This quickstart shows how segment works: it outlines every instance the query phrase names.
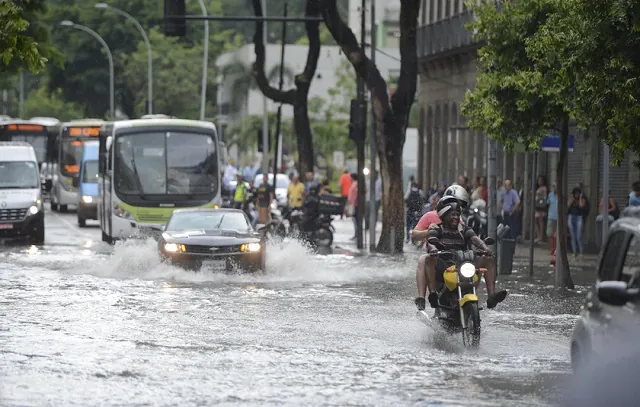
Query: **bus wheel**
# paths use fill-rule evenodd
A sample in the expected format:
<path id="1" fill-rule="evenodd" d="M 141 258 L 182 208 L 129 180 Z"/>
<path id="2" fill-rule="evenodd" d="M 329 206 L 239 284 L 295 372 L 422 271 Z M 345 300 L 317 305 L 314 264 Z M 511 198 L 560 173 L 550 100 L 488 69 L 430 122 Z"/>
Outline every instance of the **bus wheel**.
<path id="1" fill-rule="evenodd" d="M 113 239 L 109 236 L 103 231 L 102 232 L 102 241 L 108 243 L 108 244 L 112 244 L 113 243 Z"/>

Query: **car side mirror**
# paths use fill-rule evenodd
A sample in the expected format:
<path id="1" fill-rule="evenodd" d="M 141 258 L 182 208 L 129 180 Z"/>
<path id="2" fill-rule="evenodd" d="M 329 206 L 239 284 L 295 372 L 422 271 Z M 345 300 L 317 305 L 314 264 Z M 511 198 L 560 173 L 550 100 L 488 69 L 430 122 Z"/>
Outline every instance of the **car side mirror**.
<path id="1" fill-rule="evenodd" d="M 495 240 L 493 238 L 489 237 L 488 237 L 484 239 L 484 243 L 489 246 L 490 246 L 495 244 Z"/>
<path id="2" fill-rule="evenodd" d="M 622 306 L 631 300 L 638 298 L 639 290 L 634 288 L 629 289 L 627 283 L 620 281 L 603 281 L 598 284 L 597 289 L 597 295 L 599 300 L 604 303 L 615 306 Z"/>

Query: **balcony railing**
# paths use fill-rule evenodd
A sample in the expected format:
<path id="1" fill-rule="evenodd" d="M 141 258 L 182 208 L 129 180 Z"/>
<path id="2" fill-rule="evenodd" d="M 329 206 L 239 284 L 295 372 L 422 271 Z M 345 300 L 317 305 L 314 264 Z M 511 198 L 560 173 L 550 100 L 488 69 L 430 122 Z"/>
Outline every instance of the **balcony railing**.
<path id="1" fill-rule="evenodd" d="M 436 57 L 440 54 L 447 53 L 463 48 L 478 44 L 472 37 L 472 32 L 464 26 L 473 20 L 473 14 L 469 11 L 464 12 L 440 21 L 422 26 L 418 28 L 417 38 L 418 58 L 432 58 Z"/>

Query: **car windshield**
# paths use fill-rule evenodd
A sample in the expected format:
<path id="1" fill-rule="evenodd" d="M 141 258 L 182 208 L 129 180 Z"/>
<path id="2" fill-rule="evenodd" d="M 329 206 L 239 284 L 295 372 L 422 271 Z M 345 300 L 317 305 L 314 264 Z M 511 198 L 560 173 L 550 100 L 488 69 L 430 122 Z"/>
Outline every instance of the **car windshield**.
<path id="1" fill-rule="evenodd" d="M 252 230 L 248 222 L 244 213 L 238 212 L 229 212 L 225 211 L 215 212 L 200 212 L 196 211 L 194 212 L 174 213 L 166 228 L 166 231 L 208 230 L 228 230 L 245 232 Z"/>
<path id="2" fill-rule="evenodd" d="M 212 135 L 192 133 L 162 131 L 122 135 L 116 138 L 115 153 L 115 189 L 125 194 L 178 195 L 207 194 L 217 191 L 218 165 L 215 143 Z"/>
<path id="3" fill-rule="evenodd" d="M 78 174 L 83 152 L 83 142 L 78 140 L 66 140 L 62 143 L 61 156 L 61 173 L 66 176 L 74 176 Z"/>
<path id="4" fill-rule="evenodd" d="M 0 162 L 0 189 L 31 189 L 40 188 L 38 180 L 38 169 L 35 162 L 23 161 L 16 161 L 14 162 Z"/>
<path id="5" fill-rule="evenodd" d="M 47 133 L 37 133 L 35 134 L 15 134 L 11 136 L 11 141 L 22 142 L 26 142 L 34 148 L 35 152 L 38 162 L 43 162 L 46 160 L 47 138 Z"/>
<path id="6" fill-rule="evenodd" d="M 98 183 L 98 160 L 89 160 L 84 162 L 84 170 L 82 176 L 82 183 Z"/>
<path id="7" fill-rule="evenodd" d="M 288 188 L 288 186 L 290 182 L 288 178 L 285 174 L 278 174 L 276 180 L 276 188 Z M 256 188 L 262 185 L 263 180 L 263 176 L 261 175 L 257 175 L 255 181 L 254 180 L 254 185 Z M 273 174 L 269 174 L 268 177 L 268 182 L 271 186 L 273 183 Z"/>

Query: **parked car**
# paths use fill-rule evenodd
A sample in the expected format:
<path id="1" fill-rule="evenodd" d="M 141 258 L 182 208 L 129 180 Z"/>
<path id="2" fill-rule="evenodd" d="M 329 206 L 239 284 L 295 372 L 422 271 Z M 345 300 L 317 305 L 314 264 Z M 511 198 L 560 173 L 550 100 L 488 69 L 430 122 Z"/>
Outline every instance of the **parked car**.
<path id="1" fill-rule="evenodd" d="M 627 210 L 622 217 L 612 224 L 607 240 L 599 260 L 596 282 L 587 295 L 585 302 L 571 340 L 571 358 L 574 371 L 595 356 L 600 356 L 612 348 L 612 338 L 636 335 L 640 326 L 640 210 Z"/>

